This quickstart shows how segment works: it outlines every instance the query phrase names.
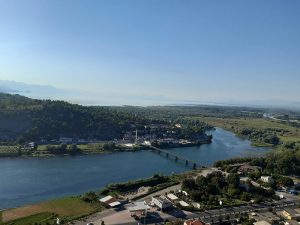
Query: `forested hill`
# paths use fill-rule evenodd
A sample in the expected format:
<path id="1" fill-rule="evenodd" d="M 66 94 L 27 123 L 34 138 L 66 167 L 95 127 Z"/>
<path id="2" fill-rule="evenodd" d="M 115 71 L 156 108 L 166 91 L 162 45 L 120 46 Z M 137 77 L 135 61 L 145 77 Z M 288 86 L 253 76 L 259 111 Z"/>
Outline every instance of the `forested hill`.
<path id="1" fill-rule="evenodd" d="M 29 141 L 37 141 L 41 139 L 49 140 L 61 137 L 84 138 L 103 140 L 108 140 L 121 137 L 124 131 L 130 129 L 136 124 L 145 122 L 143 118 L 130 113 L 118 112 L 107 107 L 90 107 L 72 104 L 62 101 L 40 100 L 31 99 L 23 96 L 0 93 L 0 141 L 17 141 L 21 143 Z"/>

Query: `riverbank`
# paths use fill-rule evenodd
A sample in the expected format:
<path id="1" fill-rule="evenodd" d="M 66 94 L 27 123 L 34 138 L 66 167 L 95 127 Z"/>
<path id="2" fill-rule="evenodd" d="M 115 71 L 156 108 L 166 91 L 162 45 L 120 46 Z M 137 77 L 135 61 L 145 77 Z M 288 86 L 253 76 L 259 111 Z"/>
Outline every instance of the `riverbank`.
<path id="1" fill-rule="evenodd" d="M 147 150 L 147 146 L 135 146 L 132 148 L 128 148 L 121 146 L 116 146 L 112 149 L 107 149 L 103 148 L 103 144 L 84 144 L 76 145 L 76 151 L 68 151 L 75 145 L 69 144 L 64 147 L 60 145 L 38 145 L 35 149 L 25 150 L 21 150 L 19 146 L 0 146 L 0 157 L 22 157 L 24 158 L 29 157 L 42 158 L 47 157 L 69 156 L 92 155 L 107 154 L 111 153 L 126 152 L 131 152 L 143 150 Z M 48 150 L 55 148 L 55 151 Z"/>
<path id="2" fill-rule="evenodd" d="M 75 196 L 71 197 L 66 197 L 54 200 L 44 202 L 32 205 L 29 205 L 17 208 L 5 210 L 1 212 L 0 225 L 8 225 L 12 224 L 16 225 L 35 224 L 35 223 L 43 225 L 46 224 L 54 224 L 55 218 L 60 218 L 61 224 L 71 221 L 79 219 L 100 211 L 106 208 L 98 202 L 89 203 L 84 201 L 80 196 Z"/>
<path id="3" fill-rule="evenodd" d="M 57 157 L 29 157 L 25 159 L 21 157 L 13 158 L 0 158 L 0 184 L 0 208 L 10 208 L 65 196 L 79 195 L 90 190 L 97 190 L 100 188 L 104 188 L 107 184 L 123 182 L 151 176 L 152 174 L 159 173 L 170 175 L 174 173 L 181 173 L 191 169 L 183 163 L 179 163 L 174 160 L 147 150 L 148 151 L 125 151 L 112 154 L 81 155 Z M 261 155 L 269 149 L 251 147 L 251 142 L 239 138 L 230 132 L 218 128 L 212 132 L 214 137 L 211 144 L 189 147 L 168 149 L 166 150 L 184 158 L 195 161 L 199 167 L 204 166 L 210 167 L 216 161 L 226 159 L 239 157 Z"/>
<path id="4" fill-rule="evenodd" d="M 194 119 L 197 118 L 202 120 L 205 122 L 217 127 L 219 127 L 232 132 L 241 137 L 247 138 L 252 141 L 252 146 L 259 147 L 267 147 L 278 148 L 278 146 L 284 146 L 293 143 L 300 148 L 300 131 L 299 129 L 288 124 L 266 118 L 225 118 L 203 117 L 193 117 Z M 278 141 L 276 138 L 273 137 L 278 137 Z"/>
<path id="5" fill-rule="evenodd" d="M 38 145 L 31 149 L 23 149 L 19 146 L 0 146 L 0 157 L 49 157 L 64 156 L 87 155 L 92 155 L 112 153 L 125 152 L 132 152 L 144 150 L 149 150 L 152 148 L 148 145 L 142 144 L 132 144 L 128 145 L 122 144 L 117 145 L 112 142 L 106 142 L 108 143 L 97 144 L 99 143 L 81 144 L 78 145 L 74 144 L 64 144 L 56 145 L 58 144 L 46 145 Z M 207 138 L 196 141 L 174 142 L 155 142 L 152 144 L 156 147 L 165 149 L 172 148 L 180 148 L 188 147 L 199 146 L 203 144 L 210 144 L 212 141 L 212 135 L 208 135 Z"/>
<path id="6" fill-rule="evenodd" d="M 3 225 L 8 225 L 12 224 L 17 225 L 21 225 L 33 223 L 38 223 L 42 225 L 53 224 L 57 217 L 60 218 L 61 224 L 82 218 L 97 212 L 99 212 L 107 208 L 104 204 L 100 203 L 98 199 L 102 196 L 110 195 L 114 196 L 123 202 L 129 199 L 136 199 L 141 198 L 156 192 L 179 184 L 181 179 L 189 174 L 193 174 L 195 172 L 190 172 L 182 174 L 168 176 L 154 175 L 149 178 L 142 179 L 121 183 L 111 184 L 99 191 L 86 193 L 79 196 L 64 197 L 54 200 L 47 201 L 39 203 L 1 211 L 0 224 Z M 140 188 L 147 189 L 146 193 L 140 193 Z"/>

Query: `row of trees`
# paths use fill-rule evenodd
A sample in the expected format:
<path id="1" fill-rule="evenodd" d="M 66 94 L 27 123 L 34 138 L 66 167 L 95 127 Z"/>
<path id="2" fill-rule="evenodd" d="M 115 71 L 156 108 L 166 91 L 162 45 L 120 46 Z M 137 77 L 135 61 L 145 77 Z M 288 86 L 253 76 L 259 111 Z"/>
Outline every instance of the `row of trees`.
<path id="1" fill-rule="evenodd" d="M 260 167 L 263 172 L 269 174 L 294 175 L 300 175 L 300 149 L 289 149 L 283 148 L 273 151 L 269 152 L 265 157 L 259 158 L 238 158 L 234 159 L 222 160 L 215 162 L 214 166 L 224 168 L 229 165 L 240 163 L 248 163 L 251 165 Z"/>
<path id="2" fill-rule="evenodd" d="M 242 135 L 248 136 L 250 140 L 251 140 L 255 142 L 270 144 L 274 146 L 280 144 L 280 139 L 277 134 L 280 133 L 284 132 L 284 130 L 282 129 L 274 129 L 270 128 L 262 129 L 258 130 L 253 128 L 245 128 L 239 129 L 241 128 L 235 128 L 234 131 Z"/>
<path id="3" fill-rule="evenodd" d="M 50 145 L 46 146 L 46 150 L 53 154 L 70 154 L 72 155 L 81 153 L 81 150 L 76 146 L 78 145 L 73 144 L 68 146 L 67 144 L 59 144 L 61 145 L 53 146 L 55 145 Z"/>

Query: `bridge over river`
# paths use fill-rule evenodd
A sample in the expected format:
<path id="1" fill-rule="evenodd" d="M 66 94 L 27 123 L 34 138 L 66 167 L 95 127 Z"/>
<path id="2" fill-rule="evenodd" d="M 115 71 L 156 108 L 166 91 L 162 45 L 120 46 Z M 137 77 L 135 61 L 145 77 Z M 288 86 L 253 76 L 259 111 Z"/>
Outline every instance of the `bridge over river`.
<path id="1" fill-rule="evenodd" d="M 200 167 L 199 163 L 196 162 L 186 158 L 182 156 L 177 155 L 168 151 L 155 147 L 151 145 L 152 146 L 147 146 L 154 152 L 160 155 L 162 155 L 172 160 L 175 160 L 177 162 L 181 162 L 185 164 L 186 166 L 190 166 L 194 169 L 197 169 L 197 167 Z"/>

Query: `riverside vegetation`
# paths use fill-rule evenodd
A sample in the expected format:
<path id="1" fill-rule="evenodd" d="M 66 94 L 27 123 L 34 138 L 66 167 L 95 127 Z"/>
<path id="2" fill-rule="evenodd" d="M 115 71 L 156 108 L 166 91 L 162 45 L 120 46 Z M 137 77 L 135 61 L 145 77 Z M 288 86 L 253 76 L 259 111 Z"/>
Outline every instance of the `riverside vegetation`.
<path id="1" fill-rule="evenodd" d="M 2 225 L 21 225 L 30 224 L 49 225 L 56 224 L 56 219 L 58 216 L 61 220 L 61 224 L 64 224 L 70 221 L 82 218 L 96 212 L 104 210 L 107 207 L 98 201 L 100 197 L 110 194 L 124 200 L 127 193 L 135 191 L 139 188 L 145 186 L 150 187 L 147 194 L 154 192 L 179 183 L 180 176 L 177 175 L 167 176 L 157 174 L 151 177 L 123 183 L 111 184 L 102 190 L 95 192 L 89 192 L 80 196 L 68 197 L 52 200 L 37 204 L 25 206 L 13 209 L 9 209 L 1 212 L 0 223 Z"/>
<path id="2" fill-rule="evenodd" d="M 237 135 L 248 137 L 255 145 L 272 147 L 276 150 L 261 158 L 248 158 L 219 161 L 215 165 L 230 173 L 227 178 L 219 173 L 214 173 L 206 177 L 188 178 L 180 176 L 176 177 L 155 176 L 145 180 L 110 185 L 105 189 L 95 193 L 91 192 L 82 196 L 60 199 L 36 205 L 18 208 L 1 212 L 2 224 L 24 224 L 34 222 L 42 224 L 51 224 L 56 216 L 62 217 L 63 221 L 70 221 L 77 217 L 84 216 L 104 208 L 96 199 L 103 194 L 121 195 L 142 186 L 150 186 L 150 191 L 159 190 L 182 181 L 182 189 L 190 191 L 192 200 L 201 202 L 204 207 L 217 207 L 219 198 L 223 200 L 225 205 L 231 205 L 243 203 L 252 198 L 256 201 L 269 200 L 275 198 L 273 189 L 269 191 L 249 185 L 251 192 L 246 192 L 240 188 L 239 177 L 233 164 L 244 163 L 262 168 L 263 169 L 248 175 L 256 181 L 262 175 L 274 173 L 275 185 L 292 185 L 291 181 L 283 175 L 299 175 L 300 155 L 299 125 L 281 121 L 275 121 L 269 118 L 264 118 L 264 109 L 202 106 L 176 107 L 85 107 L 58 101 L 48 101 L 34 100 L 19 96 L 1 94 L 0 111 L 2 146 L 0 150 L 4 156 L 7 149 L 16 154 L 20 154 L 20 149 L 17 144 L 42 138 L 58 138 L 58 134 L 79 136 L 107 140 L 117 137 L 121 138 L 123 133 L 134 127 L 159 121 L 164 124 L 171 123 L 187 123 L 192 125 L 199 124 L 203 125 L 203 131 L 215 126 L 234 131 Z M 102 152 L 117 148 L 111 143 L 79 145 L 42 145 L 38 146 L 35 153 L 39 151 L 72 153 L 98 150 Z M 86 209 L 76 213 L 77 208 Z M 294 111 L 292 115 L 299 115 Z M 194 130 L 187 126 L 188 130 Z M 8 215 L 19 215 L 14 217 Z"/>

